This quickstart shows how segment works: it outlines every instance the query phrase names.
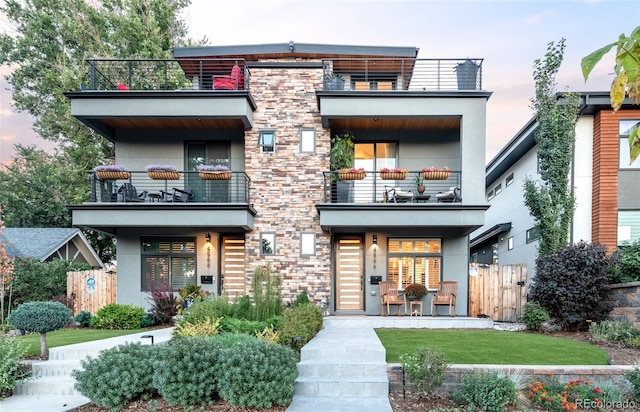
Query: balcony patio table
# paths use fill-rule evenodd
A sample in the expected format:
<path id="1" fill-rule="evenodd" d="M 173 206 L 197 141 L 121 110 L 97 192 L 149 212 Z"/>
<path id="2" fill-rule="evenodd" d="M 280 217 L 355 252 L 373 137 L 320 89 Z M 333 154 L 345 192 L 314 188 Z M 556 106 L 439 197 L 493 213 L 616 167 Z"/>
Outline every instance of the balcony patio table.
<path id="1" fill-rule="evenodd" d="M 418 193 L 414 194 L 413 201 L 416 203 L 425 203 L 430 199 L 430 195 L 422 194 L 416 194 Z"/>

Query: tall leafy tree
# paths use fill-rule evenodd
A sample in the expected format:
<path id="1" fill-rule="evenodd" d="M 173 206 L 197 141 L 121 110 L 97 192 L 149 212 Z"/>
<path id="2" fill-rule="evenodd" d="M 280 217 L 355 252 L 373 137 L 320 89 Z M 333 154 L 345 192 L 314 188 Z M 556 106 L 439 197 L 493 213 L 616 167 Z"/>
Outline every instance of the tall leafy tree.
<path id="1" fill-rule="evenodd" d="M 618 41 L 608 44 L 586 56 L 582 59 L 581 64 L 584 79 L 587 80 L 590 73 L 600 60 L 615 46 L 617 46 L 614 69 L 616 75 L 612 83 L 610 94 L 611 104 L 614 111 L 620 110 L 626 94 L 634 104 L 640 104 L 640 26 L 637 26 L 628 37 L 623 34 L 619 36 Z M 633 163 L 640 154 L 640 136 L 636 127 L 631 133 L 629 137 L 630 157 L 630 164 Z"/>
<path id="2" fill-rule="evenodd" d="M 549 42 L 544 60 L 536 59 L 534 63 L 535 97 L 531 101 L 538 123 L 535 133 L 539 170 L 541 182 L 526 177 L 524 184 L 524 200 L 540 232 L 539 258 L 543 258 L 551 252 L 566 246 L 570 223 L 573 217 L 575 200 L 568 180 L 572 158 L 572 150 L 575 138 L 575 127 L 578 117 L 580 100 L 578 96 L 572 93 L 564 93 L 564 103 L 560 104 L 555 93 L 556 83 L 555 78 L 563 59 L 566 40 L 562 39 L 557 44 Z"/>

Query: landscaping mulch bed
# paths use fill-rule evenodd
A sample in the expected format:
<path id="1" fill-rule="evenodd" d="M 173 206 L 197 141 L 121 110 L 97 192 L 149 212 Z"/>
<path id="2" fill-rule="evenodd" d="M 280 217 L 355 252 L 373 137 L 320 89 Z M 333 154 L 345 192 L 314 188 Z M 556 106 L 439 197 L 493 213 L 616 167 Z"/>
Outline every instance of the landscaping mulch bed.
<path id="1" fill-rule="evenodd" d="M 545 335 L 573 339 L 599 346 L 608 353 L 610 364 L 619 365 L 635 365 L 640 364 L 640 350 L 628 348 L 619 345 L 607 343 L 594 343 L 588 332 L 568 332 L 558 331 L 545 333 Z M 409 393 L 404 396 L 401 390 L 392 390 L 389 397 L 393 412 L 427 412 L 441 408 L 455 409 L 456 405 L 445 395 L 429 399 L 422 399 Z M 122 411 L 130 411 L 149 412 L 153 411 L 184 412 L 184 408 L 176 406 L 170 406 L 160 399 L 151 401 L 139 401 L 133 402 L 126 406 Z M 236 412 L 241 411 L 268 412 L 281 412 L 286 411 L 286 407 L 251 409 L 236 408 L 223 401 L 219 401 L 214 404 L 197 410 L 205 412 Z M 109 412 L 108 408 L 101 408 L 93 404 L 88 404 L 75 409 L 74 412 Z M 638 412 L 638 405 L 634 408 L 608 409 L 607 412 Z M 506 412 L 522 412 L 522 407 L 510 407 Z M 537 412 L 542 410 L 528 406 L 528 411 Z"/>

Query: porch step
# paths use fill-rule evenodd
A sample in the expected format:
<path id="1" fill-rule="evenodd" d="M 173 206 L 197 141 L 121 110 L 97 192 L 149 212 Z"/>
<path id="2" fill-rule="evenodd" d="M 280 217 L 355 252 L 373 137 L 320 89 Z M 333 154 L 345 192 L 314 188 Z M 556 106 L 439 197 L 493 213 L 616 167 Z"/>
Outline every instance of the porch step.
<path id="1" fill-rule="evenodd" d="M 76 381 L 71 377 L 57 376 L 44 376 L 31 381 L 20 383 L 15 385 L 14 390 L 14 395 L 31 395 L 29 396 L 41 395 L 50 396 L 48 395 L 61 396 L 79 396 L 80 394 L 74 387 Z"/>
<path id="2" fill-rule="evenodd" d="M 303 396 L 340 397 L 351 397 L 355 396 L 372 397 L 381 397 L 383 398 L 388 396 L 388 379 L 386 377 L 371 377 L 349 378 L 329 377 L 300 377 L 296 380 L 295 387 L 295 394 Z"/>
<path id="3" fill-rule="evenodd" d="M 302 396 L 296 395 L 286 412 L 330 411 L 347 411 L 386 412 L 392 412 L 392 410 L 388 397 L 365 397 L 361 396 L 347 397 L 324 397 Z"/>
<path id="4" fill-rule="evenodd" d="M 81 363 L 77 360 L 51 360 L 31 364 L 34 376 L 35 377 L 46 377 L 50 376 L 63 377 L 71 377 L 72 370 L 81 369 Z"/>
<path id="5" fill-rule="evenodd" d="M 299 376 L 310 377 L 325 377 L 330 376 L 348 379 L 361 378 L 386 375 L 385 369 L 386 365 L 379 362 L 349 363 L 330 363 L 307 361 L 302 361 L 297 364 Z"/>

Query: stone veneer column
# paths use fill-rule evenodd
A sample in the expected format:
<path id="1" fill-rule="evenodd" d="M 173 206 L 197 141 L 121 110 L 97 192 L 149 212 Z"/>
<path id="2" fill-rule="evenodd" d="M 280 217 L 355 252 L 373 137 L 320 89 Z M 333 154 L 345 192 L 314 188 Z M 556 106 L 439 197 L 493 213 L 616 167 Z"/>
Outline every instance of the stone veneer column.
<path id="1" fill-rule="evenodd" d="M 256 267 L 270 263 L 282 275 L 283 281 L 282 293 L 285 300 L 294 299 L 303 289 L 307 289 L 309 297 L 313 302 L 329 301 L 330 291 L 330 235 L 321 230 L 316 204 L 323 202 L 323 178 L 322 171 L 329 170 L 330 131 L 322 128 L 315 92 L 322 85 L 322 69 L 304 68 L 251 68 L 251 94 L 256 101 L 257 109 L 254 113 L 254 128 L 245 133 L 245 153 L 246 171 L 251 180 L 251 198 L 257 213 L 254 220 L 255 230 L 246 234 L 246 261 L 245 265 L 247 290 L 251 287 L 251 278 Z M 316 132 L 316 153 L 300 153 L 300 132 L 302 128 L 314 128 Z M 304 257 L 300 256 L 300 232 L 314 232 L 316 236 L 315 256 Z M 259 132 L 265 129 L 275 129 L 275 149 L 273 153 L 261 153 L 258 144 Z M 275 256 L 260 256 L 260 232 L 274 232 L 276 236 Z"/>

